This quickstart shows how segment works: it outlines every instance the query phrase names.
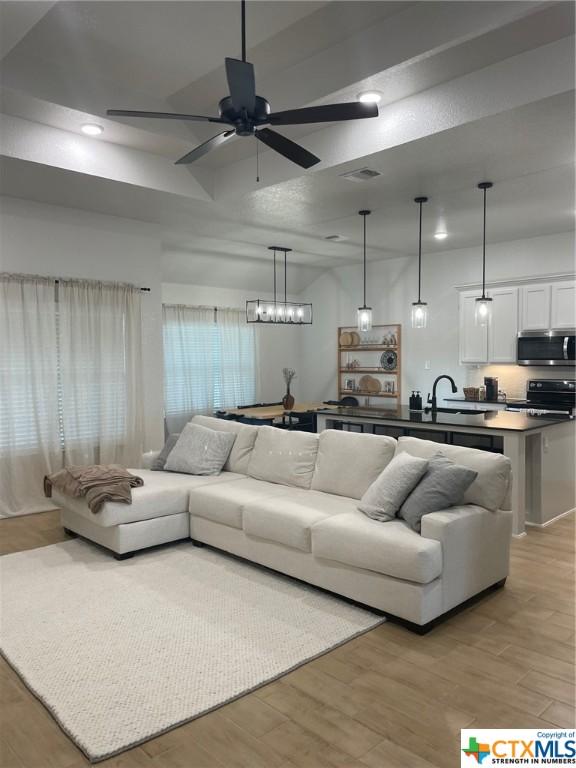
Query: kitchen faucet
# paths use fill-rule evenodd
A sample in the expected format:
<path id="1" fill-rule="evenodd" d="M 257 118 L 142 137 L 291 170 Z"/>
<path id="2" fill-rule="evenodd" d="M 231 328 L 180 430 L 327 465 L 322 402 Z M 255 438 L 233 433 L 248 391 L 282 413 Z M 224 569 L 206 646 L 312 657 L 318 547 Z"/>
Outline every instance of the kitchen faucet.
<path id="1" fill-rule="evenodd" d="M 451 384 L 452 389 L 452 393 L 457 393 L 457 387 L 452 377 L 444 374 L 437 377 L 433 384 L 432 393 L 432 397 L 428 394 L 427 402 L 431 404 L 430 408 L 426 407 L 425 410 L 426 414 L 430 411 L 434 414 L 437 409 L 437 402 L 436 389 L 439 382 L 443 379 L 447 379 Z"/>

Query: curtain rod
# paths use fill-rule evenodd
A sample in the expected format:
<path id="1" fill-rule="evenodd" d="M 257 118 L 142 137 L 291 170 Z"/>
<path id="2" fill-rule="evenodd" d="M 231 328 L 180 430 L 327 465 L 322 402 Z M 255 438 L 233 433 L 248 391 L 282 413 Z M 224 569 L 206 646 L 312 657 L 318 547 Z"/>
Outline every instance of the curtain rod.
<path id="1" fill-rule="evenodd" d="M 151 289 L 147 287 L 140 287 L 139 290 L 143 292 L 151 292 Z M 101 281 L 88 279 L 87 278 L 88 282 L 94 282 L 98 283 L 103 281 Z M 54 279 L 55 284 L 59 284 L 62 280 L 55 278 L 57 279 Z M 76 278 L 70 278 L 73 282 Z M 86 280 L 83 278 L 77 278 L 80 280 Z"/>
<path id="2" fill-rule="evenodd" d="M 237 307 L 226 307 L 211 305 L 197 305 L 195 304 L 191 305 L 179 303 L 171 303 L 163 302 L 161 306 L 168 307 L 179 307 L 195 309 L 200 309 L 213 310 L 214 312 L 223 311 L 233 311 L 244 312 L 245 310 L 241 308 Z"/>

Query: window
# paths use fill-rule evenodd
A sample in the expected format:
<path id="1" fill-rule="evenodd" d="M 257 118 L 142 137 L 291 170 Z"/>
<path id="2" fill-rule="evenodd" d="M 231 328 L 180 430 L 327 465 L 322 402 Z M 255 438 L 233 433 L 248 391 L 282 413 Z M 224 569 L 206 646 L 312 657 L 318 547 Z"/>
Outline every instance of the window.
<path id="1" fill-rule="evenodd" d="M 245 313 L 239 310 L 192 307 L 181 305 L 164 305 L 163 315 L 165 399 L 165 409 L 167 425 L 170 432 L 177 431 L 196 413 L 210 414 L 216 410 L 254 402 L 256 397 L 256 346 L 254 329 L 245 323 Z"/>

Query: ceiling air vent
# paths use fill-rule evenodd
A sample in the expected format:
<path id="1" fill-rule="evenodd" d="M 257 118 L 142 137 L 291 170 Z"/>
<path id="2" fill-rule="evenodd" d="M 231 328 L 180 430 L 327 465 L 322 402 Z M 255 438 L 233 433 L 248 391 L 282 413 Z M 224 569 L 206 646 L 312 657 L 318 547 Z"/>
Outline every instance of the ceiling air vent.
<path id="1" fill-rule="evenodd" d="M 361 182 L 370 180 L 383 174 L 375 170 L 367 168 L 362 168 L 354 171 L 343 174 L 341 174 L 341 178 L 351 181 L 356 182 Z"/>
<path id="2" fill-rule="evenodd" d="M 325 240 L 335 242 L 339 242 L 347 240 L 345 236 L 337 234 L 332 234 L 334 235 L 329 235 L 324 238 Z"/>

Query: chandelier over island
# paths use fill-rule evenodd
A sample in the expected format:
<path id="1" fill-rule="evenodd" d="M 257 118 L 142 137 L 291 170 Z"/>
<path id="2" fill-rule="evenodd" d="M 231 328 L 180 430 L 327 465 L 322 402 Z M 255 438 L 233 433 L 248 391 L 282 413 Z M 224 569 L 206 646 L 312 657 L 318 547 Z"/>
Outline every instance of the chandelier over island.
<path id="1" fill-rule="evenodd" d="M 287 300 L 287 253 L 293 249 L 279 246 L 269 246 L 269 250 L 273 251 L 273 301 L 258 298 L 246 301 L 246 322 L 251 323 L 293 325 L 312 325 L 312 303 L 296 302 Z M 276 268 L 277 252 L 284 253 L 284 298 L 279 300 L 277 296 L 277 285 Z"/>

